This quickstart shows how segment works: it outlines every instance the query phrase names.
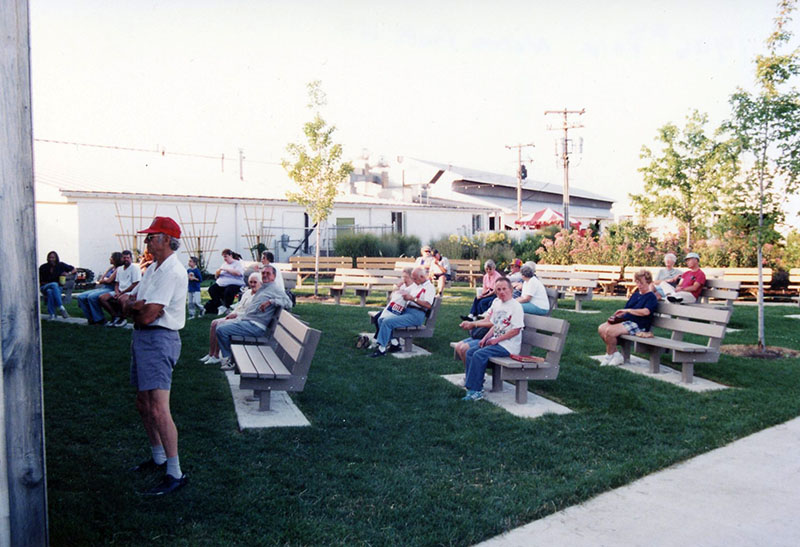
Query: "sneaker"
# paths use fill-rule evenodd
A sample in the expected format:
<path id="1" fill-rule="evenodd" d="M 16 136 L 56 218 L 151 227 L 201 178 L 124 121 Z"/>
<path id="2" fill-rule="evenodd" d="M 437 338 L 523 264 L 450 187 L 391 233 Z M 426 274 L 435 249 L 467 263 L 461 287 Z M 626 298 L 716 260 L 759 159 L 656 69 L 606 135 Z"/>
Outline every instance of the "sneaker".
<path id="1" fill-rule="evenodd" d="M 624 360 L 624 358 L 620 352 L 615 352 L 610 360 L 608 364 L 610 366 L 619 366 L 623 364 Z"/>
<path id="2" fill-rule="evenodd" d="M 166 461 L 161 464 L 156 464 L 152 457 L 128 469 L 131 472 L 143 472 L 166 471 Z"/>
<path id="3" fill-rule="evenodd" d="M 207 364 L 212 365 L 219 364 L 221 363 L 221 359 L 219 357 L 209 356 L 209 358 L 204 361 Z"/>
<path id="4" fill-rule="evenodd" d="M 474 321 L 475 319 L 475 317 L 471 314 L 467 314 L 469 315 L 461 315 L 460 318 L 465 321 Z"/>
<path id="5" fill-rule="evenodd" d="M 227 313 L 227 309 L 229 309 L 225 306 L 219 306 L 217 312 L 218 315 L 223 315 Z"/>
<path id="6" fill-rule="evenodd" d="M 220 370 L 227 371 L 234 370 L 235 368 L 235 363 L 232 362 L 230 358 L 222 358 L 220 366 Z"/>
<path id="7" fill-rule="evenodd" d="M 113 327 L 115 326 L 116 318 L 112 318 L 108 321 L 105 321 L 104 324 L 105 327 Z"/>
<path id="8" fill-rule="evenodd" d="M 207 363 L 208 360 L 212 358 L 213 357 L 209 354 L 207 354 L 197 360 L 203 363 Z"/>
<path id="9" fill-rule="evenodd" d="M 369 356 L 374 358 L 377 357 L 382 357 L 386 355 L 386 350 L 381 350 L 381 348 L 379 347 L 375 349 L 375 351 Z"/>
<path id="10" fill-rule="evenodd" d="M 124 328 L 128 323 L 126 319 L 122 318 L 121 318 L 112 326 L 119 328 Z"/>
<path id="11" fill-rule="evenodd" d="M 387 352 L 394 353 L 402 351 L 402 346 L 399 344 L 390 344 L 388 348 L 387 347 Z"/>
<path id="12" fill-rule="evenodd" d="M 166 495 L 175 491 L 187 484 L 188 478 L 186 474 L 183 474 L 180 478 L 176 478 L 166 473 L 161 483 L 145 493 L 145 495 L 158 496 Z"/>
<path id="13" fill-rule="evenodd" d="M 59 309 L 59 312 L 62 318 L 67 319 L 70 317 L 65 307 L 61 306 Z"/>
<path id="14" fill-rule="evenodd" d="M 684 298 L 671 295 L 669 295 L 668 297 L 667 295 L 667 300 L 672 303 L 682 303 Z"/>
<path id="15" fill-rule="evenodd" d="M 461 400 L 468 401 L 473 401 L 480 400 L 484 398 L 484 393 L 481 389 L 481 391 L 472 390 L 468 390 L 466 395 Z"/>
<path id="16" fill-rule="evenodd" d="M 606 354 L 601 358 L 600 362 L 600 366 L 605 366 L 609 365 L 610 362 L 613 357 L 614 354 Z"/>

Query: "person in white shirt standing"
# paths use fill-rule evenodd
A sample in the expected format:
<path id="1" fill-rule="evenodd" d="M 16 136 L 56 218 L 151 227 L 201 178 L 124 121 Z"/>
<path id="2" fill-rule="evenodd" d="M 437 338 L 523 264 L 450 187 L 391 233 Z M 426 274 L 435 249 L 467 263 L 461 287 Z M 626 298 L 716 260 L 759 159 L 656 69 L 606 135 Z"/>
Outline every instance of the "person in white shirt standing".
<path id="1" fill-rule="evenodd" d="M 186 315 L 185 305 L 188 288 L 188 274 L 175 253 L 180 246 L 180 226 L 170 217 L 156 217 L 148 228 L 139 232 L 147 234 L 145 241 L 148 251 L 154 256 L 154 263 L 145 271 L 137 290 L 137 299 L 129 308 L 134 324 L 131 348 L 131 382 L 137 389 L 136 404 L 151 446 L 151 458 L 131 468 L 134 472 L 165 470 L 164 480 L 145 494 L 158 496 L 171 493 L 185 485 L 188 479 L 181 471 L 178 454 L 178 433 L 170 411 L 170 393 L 173 369 L 180 357 L 181 341 L 178 331 L 184 327 Z"/>
<path id="2" fill-rule="evenodd" d="M 524 314 L 521 304 L 513 299 L 511 282 L 503 276 L 495 282 L 495 290 L 497 297 L 492 303 L 485 319 L 474 321 L 463 321 L 459 326 L 465 330 L 477 327 L 491 327 L 482 340 L 466 339 L 458 344 L 456 351 L 462 350 L 465 357 L 465 385 L 467 393 L 463 400 L 469 401 L 482 399 L 484 395 L 483 388 L 485 373 L 488 362 L 492 357 L 506 357 L 520 352 L 524 325 Z"/>

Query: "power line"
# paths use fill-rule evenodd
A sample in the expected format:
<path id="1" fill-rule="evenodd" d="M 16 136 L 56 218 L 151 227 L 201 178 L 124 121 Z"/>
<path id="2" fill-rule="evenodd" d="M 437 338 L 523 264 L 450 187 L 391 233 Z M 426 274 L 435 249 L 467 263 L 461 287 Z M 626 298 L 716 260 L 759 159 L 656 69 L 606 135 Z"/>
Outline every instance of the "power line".
<path id="1" fill-rule="evenodd" d="M 563 122 L 562 127 L 548 127 L 548 129 L 553 130 L 563 129 L 564 133 L 562 155 L 564 174 L 563 205 L 564 227 L 566 230 L 570 230 L 569 217 L 569 159 L 568 136 L 568 129 L 573 128 L 581 128 L 585 126 L 578 124 L 569 125 L 568 120 L 568 115 L 571 114 L 583 115 L 585 112 L 585 108 L 580 110 L 568 110 L 565 108 L 562 110 L 551 110 L 545 111 L 545 115 L 552 114 L 563 115 Z"/>

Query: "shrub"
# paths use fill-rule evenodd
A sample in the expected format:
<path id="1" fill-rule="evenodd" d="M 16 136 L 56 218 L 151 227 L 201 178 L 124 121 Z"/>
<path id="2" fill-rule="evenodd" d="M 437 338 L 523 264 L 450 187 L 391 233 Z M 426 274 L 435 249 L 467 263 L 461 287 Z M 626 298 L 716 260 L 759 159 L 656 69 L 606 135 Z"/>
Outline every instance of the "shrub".
<path id="1" fill-rule="evenodd" d="M 334 251 L 337 256 L 349 256 L 354 258 L 361 256 L 380 256 L 380 241 L 376 235 L 368 233 L 352 233 L 348 232 L 338 234 L 334 246 Z"/>

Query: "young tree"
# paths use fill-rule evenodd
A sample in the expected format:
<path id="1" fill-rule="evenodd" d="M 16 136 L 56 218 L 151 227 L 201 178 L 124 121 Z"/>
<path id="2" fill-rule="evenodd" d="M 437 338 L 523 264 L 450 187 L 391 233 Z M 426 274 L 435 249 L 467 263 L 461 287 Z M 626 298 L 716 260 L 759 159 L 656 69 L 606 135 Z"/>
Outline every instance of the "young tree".
<path id="1" fill-rule="evenodd" d="M 315 271 L 314 294 L 318 295 L 320 240 L 321 225 L 328 217 L 333 208 L 339 184 L 346 180 L 353 168 L 349 162 L 341 162 L 342 146 L 332 142 L 332 135 L 336 128 L 327 124 L 321 116 L 320 110 L 326 103 L 326 96 L 321 88 L 321 82 L 317 80 L 307 84 L 309 99 L 308 107 L 314 114 L 313 120 L 304 124 L 303 129 L 308 144 L 289 143 L 286 150 L 292 157 L 291 161 L 284 159 L 281 164 L 287 171 L 291 179 L 297 183 L 299 190 L 295 192 L 287 192 L 288 200 L 302 205 L 315 225 L 316 236 L 315 253 Z"/>
<path id="2" fill-rule="evenodd" d="M 649 164 L 639 169 L 644 179 L 644 193 L 630 195 L 633 205 L 645 216 L 655 215 L 672 218 L 684 224 L 686 229 L 686 247 L 691 248 L 692 234 L 696 233 L 717 207 L 717 198 L 726 179 L 732 175 L 735 163 L 726 143 L 720 143 L 706 135 L 707 115 L 694 110 L 687 118 L 685 127 L 681 131 L 674 123 L 668 123 L 659 129 L 656 139 L 661 145 L 661 152 L 655 152 L 646 146 L 642 147 L 640 157 L 644 160 L 649 160 Z"/>
<path id="3" fill-rule="evenodd" d="M 774 32 L 766 40 L 768 53 L 755 58 L 757 94 L 740 89 L 731 96 L 732 116 L 722 127 L 736 139 L 745 159 L 741 173 L 734 188 L 738 201 L 736 211 L 758 213 L 757 246 L 757 259 L 759 271 L 758 308 L 758 345 L 761 350 L 765 345 L 763 304 L 762 247 L 765 241 L 764 215 L 781 216 L 786 196 L 797 189 L 800 172 L 800 93 L 791 85 L 793 77 L 800 73 L 800 51 L 796 48 L 786 53 L 779 52 L 790 43 L 791 35 L 787 27 L 795 7 L 795 0 L 779 0 Z"/>

